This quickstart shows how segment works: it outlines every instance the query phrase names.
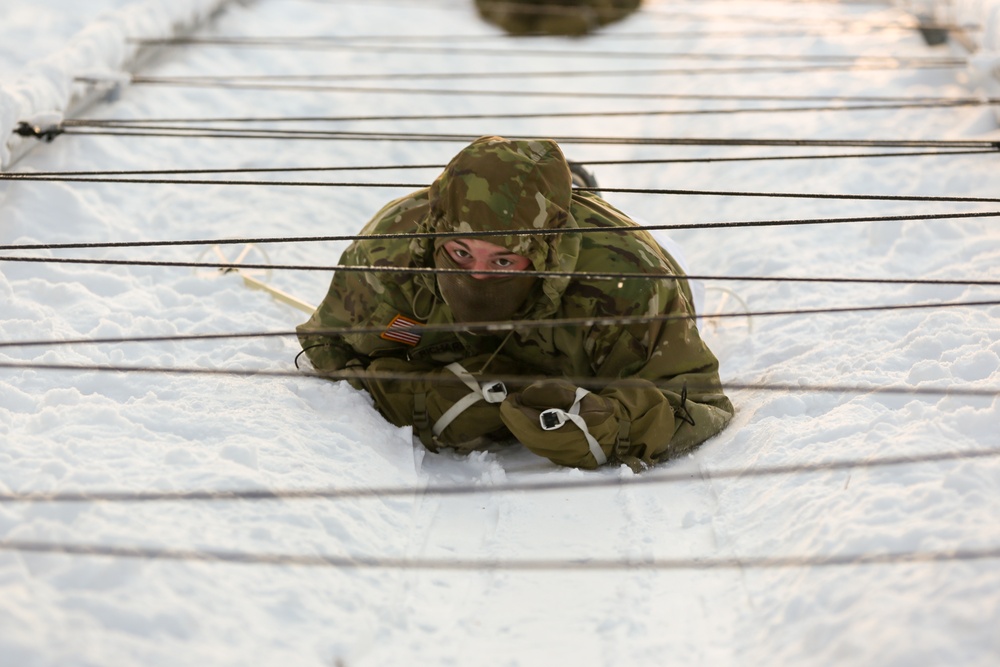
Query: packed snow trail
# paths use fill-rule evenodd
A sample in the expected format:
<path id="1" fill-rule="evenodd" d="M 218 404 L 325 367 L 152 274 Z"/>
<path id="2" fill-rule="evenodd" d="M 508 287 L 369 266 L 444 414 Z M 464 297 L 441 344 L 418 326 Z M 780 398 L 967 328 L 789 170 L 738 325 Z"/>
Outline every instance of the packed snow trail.
<path id="1" fill-rule="evenodd" d="M 754 319 L 751 337 L 739 327 L 704 327 L 728 382 L 858 386 L 845 393 L 733 391 L 738 413 L 726 432 L 661 472 L 689 474 L 683 482 L 570 491 L 500 492 L 489 487 L 502 481 L 616 480 L 629 472 L 560 470 L 516 446 L 464 457 L 414 448 L 408 430 L 390 427 L 360 391 L 315 379 L 0 369 L 0 491 L 23 492 L 357 488 L 401 487 L 413 493 L 374 499 L 114 503 L 0 503 L 0 541 L 317 556 L 504 561 L 567 559 L 745 561 L 763 557 L 836 557 L 996 548 L 1000 543 L 1000 462 L 986 458 L 865 468 L 866 460 L 997 448 L 1000 399 L 867 394 L 865 387 L 1000 387 L 1000 307 Z M 1000 653 L 1000 573 L 994 560 L 829 567 L 529 571 L 303 567 L 0 552 L 0 666 L 111 665 L 326 665 L 496 664 L 661 665 L 995 664 Z M 263 0 L 229 8 L 205 36 L 426 35 L 482 36 L 491 49 L 576 49 L 576 58 L 396 52 L 381 39 L 377 49 L 321 51 L 195 45 L 167 50 L 151 76 L 364 74 L 652 68 L 651 59 L 595 58 L 605 51 L 939 57 L 964 55 L 954 47 L 926 47 L 916 31 L 880 28 L 907 18 L 890 6 L 757 2 L 650 3 L 636 16 L 586 39 L 509 40 L 476 18 L 471 2 L 320 3 L 294 0 Z M 0 244 L 352 234 L 386 201 L 404 190 L 1 182 Z M 0 340 L 288 330 L 303 317 L 231 276 L 210 279 L 186 269 L 25 264 L 0 262 Z M 991 219 L 679 232 L 692 271 L 733 275 L 997 279 L 1000 235 Z M 280 127 L 371 131 L 525 135 L 1000 140 L 995 114 L 987 107 L 839 112 L 331 123 Z M 602 166 L 593 168 L 602 186 L 997 197 L 995 155 Z M 713 108 L 713 102 L 234 90 L 135 84 L 92 114 L 100 119 L 571 112 Z M 462 145 L 430 142 L 253 140 L 76 135 L 40 146 L 16 165 L 19 171 L 240 168 L 445 163 Z M 524 91 L 663 92 L 933 97 L 979 95 L 973 69 L 873 70 L 515 80 Z M 264 339 L 0 349 L 2 361 L 286 371 L 299 349 L 294 339 Z M 655 224 L 989 210 L 988 205 L 608 194 L 615 207 Z M 997 298 L 991 288 L 768 283 L 731 284 L 754 311 Z M 808 153 L 808 148 L 571 145 L 573 160 L 754 157 Z M 277 264 L 332 264 L 345 244 L 276 244 L 265 249 Z M 275 271 L 272 284 L 313 304 L 323 298 L 328 274 Z M 853 470 L 722 478 L 713 472 L 856 460 Z M 957 2 L 955 19 L 983 21 L 983 59 L 996 46 L 995 3 Z M 96 249 L 93 257 L 193 260 L 202 248 Z M 482 494 L 447 497 L 423 493 L 430 485 L 481 482 Z M 17 32 L 27 7 L 0 24 L 3 48 L 31 39 Z M 383 176 L 429 183 L 437 169 L 382 172 Z M 516 85 L 483 75 L 475 87 Z M 777 27 L 796 36 L 752 36 Z M 75 72 L 66 64 L 51 76 L 63 81 Z M 370 172 L 343 176 L 370 183 Z"/>

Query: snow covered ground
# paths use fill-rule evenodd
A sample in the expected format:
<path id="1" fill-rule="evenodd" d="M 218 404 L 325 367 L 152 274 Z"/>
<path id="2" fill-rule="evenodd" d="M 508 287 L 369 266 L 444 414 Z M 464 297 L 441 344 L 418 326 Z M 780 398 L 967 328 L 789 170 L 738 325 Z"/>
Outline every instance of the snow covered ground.
<path id="1" fill-rule="evenodd" d="M 33 61 L 44 57 L 65 47 L 68 38 L 85 28 L 105 12 L 109 12 L 127 5 L 131 0 L 91 0 L 81 7 L 79 3 L 74 6 L 64 0 L 40 0 L 29 7 L 14 8 L 10 2 L 0 9 L 0 16 L 3 20 L 3 41 L 0 45 L 0 78 L 9 79 L 16 77 L 26 65 Z"/>
<path id="2" fill-rule="evenodd" d="M 292 337 L 0 347 L 0 666 L 111 665 L 995 665 L 1000 659 L 1000 305 L 764 317 L 705 328 L 721 360 L 738 412 L 730 428 L 688 457 L 637 477 L 624 470 L 561 470 L 517 447 L 463 457 L 428 453 L 381 419 L 366 396 L 343 385 L 292 375 L 204 375 L 17 368 L 15 364 L 289 371 L 298 346 Z M 694 73 L 693 69 L 803 64 L 764 56 L 966 57 L 954 46 L 927 47 L 915 31 L 880 29 L 907 19 L 898 9 L 873 3 L 647 2 L 643 12 L 588 39 L 511 40 L 481 22 L 465 0 L 261 0 L 232 6 L 200 36 L 410 35 L 427 41 L 366 39 L 369 48 L 301 49 L 199 46 L 169 49 L 141 74 L 152 76 L 306 75 L 470 72 L 475 78 L 302 82 L 306 85 L 493 91 L 923 97 L 974 95 L 976 80 L 965 67 Z M 0 245 L 353 234 L 381 204 L 407 187 L 316 187 L 0 181 Z M 0 262 L 0 342 L 291 330 L 305 315 L 243 286 L 239 278 L 186 268 Z M 688 230 L 674 233 L 696 274 L 1000 281 L 998 218 L 978 218 Z M 252 124 L 259 128 L 556 136 L 963 140 L 1000 140 L 990 107 L 600 117 Z M 133 119 L 612 111 L 804 106 L 799 102 L 250 89 L 134 85 L 88 114 L 90 118 Z M 594 166 L 606 187 L 1000 198 L 996 153 L 971 155 Z M 66 135 L 29 153 L 12 171 L 443 165 L 465 142 L 240 139 Z M 653 224 L 998 211 L 999 202 L 937 202 L 608 194 L 616 206 Z M 994 286 L 707 281 L 737 291 L 754 311 L 999 300 Z M 26 6 L 0 8 L 0 89 L 103 11 L 127 4 L 47 0 L 42 24 Z M 570 159 L 585 161 L 856 153 L 875 148 L 566 144 Z M 366 497 L 163 501 L 27 502 L 27 493 L 389 489 L 400 492 Z M 372 183 L 427 183 L 435 169 L 229 174 L 223 178 Z M 31 256 L 195 261 L 209 248 L 201 246 L 33 251 Z M 344 243 L 271 243 L 260 248 L 274 264 L 331 265 Z M 326 293 L 327 271 L 274 271 L 269 282 L 314 304 Z M 984 396 L 870 392 L 880 387 L 981 389 Z M 687 74 L 573 76 L 570 71 L 668 69 Z M 854 466 L 763 475 L 759 471 L 841 463 Z M 956 3 L 984 17 L 996 17 L 996 3 Z M 459 484 L 476 492 L 446 496 L 423 490 Z M 587 485 L 546 491 L 509 489 L 537 483 Z M 682 55 L 722 53 L 762 58 L 699 60 Z M 558 77 L 499 76 L 527 71 L 567 73 Z"/>

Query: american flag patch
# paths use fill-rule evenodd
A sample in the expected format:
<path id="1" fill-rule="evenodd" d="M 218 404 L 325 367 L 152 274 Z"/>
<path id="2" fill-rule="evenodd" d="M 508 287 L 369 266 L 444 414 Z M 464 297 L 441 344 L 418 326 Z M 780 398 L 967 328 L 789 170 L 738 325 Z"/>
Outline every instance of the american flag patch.
<path id="1" fill-rule="evenodd" d="M 422 334 L 419 329 L 424 324 L 399 314 L 397 314 L 388 325 L 385 331 L 380 334 L 380 338 L 399 342 L 411 346 L 415 346 L 420 342 Z"/>

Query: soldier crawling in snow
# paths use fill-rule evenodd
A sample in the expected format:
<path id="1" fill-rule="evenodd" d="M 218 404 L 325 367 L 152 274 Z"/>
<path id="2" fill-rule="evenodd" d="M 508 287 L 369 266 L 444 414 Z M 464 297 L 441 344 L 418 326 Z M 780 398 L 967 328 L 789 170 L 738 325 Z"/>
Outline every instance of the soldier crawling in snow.
<path id="1" fill-rule="evenodd" d="M 687 452 L 725 427 L 734 410 L 721 388 L 717 360 L 701 339 L 694 322 L 691 290 L 678 263 L 644 229 L 595 194 L 573 189 L 570 168 L 559 147 L 551 140 L 516 141 L 484 136 L 461 151 L 430 186 L 387 204 L 362 230 L 361 235 L 402 235 L 354 242 L 341 257 L 341 266 L 459 269 L 467 272 L 336 272 L 324 302 L 298 330 L 301 345 L 317 371 L 337 373 L 371 394 L 380 412 L 395 425 L 409 425 L 431 451 L 445 446 L 468 451 L 488 441 L 515 438 L 532 451 L 560 465 L 593 468 L 608 462 L 639 469 Z M 663 316 L 653 321 L 554 325 L 545 321 L 567 318 Z M 565 275 L 573 272 L 644 273 L 664 278 L 593 278 Z M 476 323 L 512 321 L 526 323 L 507 331 L 486 331 Z M 382 333 L 323 333 L 352 326 Z M 464 331 L 443 331 L 433 325 L 469 324 Z M 531 271 L 564 273 L 547 277 L 531 276 Z M 534 230 L 563 230 L 567 233 L 531 234 Z M 506 274 L 476 274 L 488 270 L 507 270 Z"/>

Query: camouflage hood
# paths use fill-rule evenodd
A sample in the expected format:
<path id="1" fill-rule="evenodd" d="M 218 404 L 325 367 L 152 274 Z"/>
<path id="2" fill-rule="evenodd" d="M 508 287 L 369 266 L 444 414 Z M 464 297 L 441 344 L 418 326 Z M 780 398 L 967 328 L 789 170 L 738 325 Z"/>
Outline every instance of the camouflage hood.
<path id="1" fill-rule="evenodd" d="M 418 225 L 420 232 L 530 231 L 537 229 L 577 228 L 569 212 L 572 198 L 571 173 L 561 149 L 552 140 L 509 140 L 494 136 L 479 138 L 455 156 L 428 190 L 429 213 Z M 573 271 L 580 243 L 579 234 L 519 235 L 483 236 L 482 240 L 502 246 L 515 253 L 529 258 L 535 270 Z M 554 311 L 570 279 L 561 277 L 542 280 L 542 298 L 529 311 L 534 316 L 543 316 Z M 430 265 L 434 250 L 445 242 L 446 238 L 433 240 L 415 239 L 410 246 L 413 256 L 423 258 L 423 265 Z"/>
<path id="2" fill-rule="evenodd" d="M 512 35 L 583 35 L 599 27 L 622 19 L 635 11 L 641 5 L 641 0 L 474 0 L 481 18 L 499 26 Z"/>

